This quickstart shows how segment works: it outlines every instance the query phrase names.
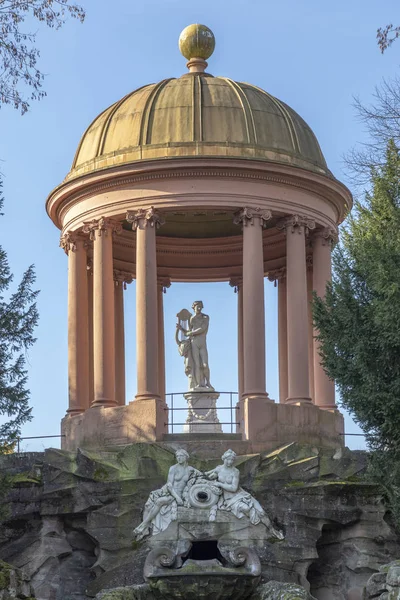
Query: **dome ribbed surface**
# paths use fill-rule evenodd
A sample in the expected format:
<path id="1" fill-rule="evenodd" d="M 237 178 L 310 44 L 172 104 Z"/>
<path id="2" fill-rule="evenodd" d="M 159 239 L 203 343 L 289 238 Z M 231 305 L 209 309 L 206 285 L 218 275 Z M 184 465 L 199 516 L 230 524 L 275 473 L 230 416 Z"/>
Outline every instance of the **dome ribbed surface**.
<path id="1" fill-rule="evenodd" d="M 225 157 L 262 160 L 287 164 L 331 176 L 317 140 L 311 129 L 297 113 L 285 104 L 264 91 L 250 84 L 237 82 L 221 77 L 187 75 L 177 79 L 169 79 L 137 89 L 107 109 L 94 120 L 81 139 L 69 176 L 71 178 L 98 170 L 142 160 L 195 157 Z"/>

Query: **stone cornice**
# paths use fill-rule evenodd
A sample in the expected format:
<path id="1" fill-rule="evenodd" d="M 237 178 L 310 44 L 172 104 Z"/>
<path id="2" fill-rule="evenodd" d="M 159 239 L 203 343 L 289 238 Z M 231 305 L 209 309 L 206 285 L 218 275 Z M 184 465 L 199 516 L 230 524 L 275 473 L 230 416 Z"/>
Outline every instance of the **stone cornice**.
<path id="1" fill-rule="evenodd" d="M 179 160 L 169 161 L 168 168 L 155 163 L 125 165 L 125 166 L 81 177 L 65 183 L 55 189 L 49 197 L 46 204 L 47 212 L 57 226 L 61 228 L 60 218 L 62 209 L 65 204 L 86 199 L 106 191 L 125 189 L 147 182 L 165 180 L 190 178 L 227 179 L 238 179 L 276 184 L 300 189 L 323 198 L 334 205 L 342 220 L 352 204 L 351 194 L 345 186 L 335 179 L 309 172 L 300 168 L 286 166 L 275 164 L 266 164 L 249 160 L 217 159 L 206 161 L 202 159 L 196 161 L 196 168 L 191 160 Z"/>

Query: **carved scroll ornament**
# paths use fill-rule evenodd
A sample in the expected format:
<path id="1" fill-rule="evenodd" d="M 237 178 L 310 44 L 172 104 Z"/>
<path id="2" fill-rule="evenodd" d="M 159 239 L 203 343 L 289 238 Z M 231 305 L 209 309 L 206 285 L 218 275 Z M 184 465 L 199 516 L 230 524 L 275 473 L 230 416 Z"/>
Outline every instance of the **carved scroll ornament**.
<path id="1" fill-rule="evenodd" d="M 314 232 L 313 238 L 320 238 L 322 241 L 322 245 L 328 245 L 332 248 L 338 241 L 338 232 L 337 228 L 325 227 Z"/>
<path id="2" fill-rule="evenodd" d="M 113 219 L 106 217 L 101 217 L 98 219 L 94 219 L 88 222 L 85 222 L 82 229 L 83 233 L 88 233 L 91 241 L 96 240 L 96 231 L 99 238 L 103 235 L 113 234 L 117 234 L 121 233 L 122 229 L 122 224 Z"/>
<path id="3" fill-rule="evenodd" d="M 127 221 L 132 224 L 132 229 L 135 230 L 139 228 L 144 229 L 142 228 L 153 227 L 157 229 L 166 222 L 165 220 L 153 206 L 147 209 L 139 209 L 135 211 L 127 211 L 126 218 Z"/>
<path id="4" fill-rule="evenodd" d="M 59 245 L 65 252 L 68 255 L 70 251 L 75 252 L 76 250 L 76 236 L 73 232 L 69 231 L 68 231 L 63 235 L 61 235 Z"/>
<path id="5" fill-rule="evenodd" d="M 302 228 L 307 236 L 309 231 L 315 229 L 316 225 L 314 220 L 308 217 L 303 215 L 294 214 L 285 218 L 278 222 L 277 227 L 278 230 L 282 230 L 286 233 L 289 229 L 293 233 L 301 233 Z"/>
<path id="6" fill-rule="evenodd" d="M 241 224 L 244 226 L 250 225 L 253 226 L 255 219 L 259 219 L 259 223 L 264 229 L 267 224 L 272 218 L 272 212 L 269 210 L 263 210 L 258 207 L 254 208 L 244 207 L 244 208 L 236 212 L 234 218 L 234 224 L 238 225 Z"/>
<path id="7" fill-rule="evenodd" d="M 123 285 L 123 287 L 126 291 L 126 285 L 132 283 L 133 279 L 134 279 L 132 274 L 128 272 L 115 269 L 114 269 L 113 273 L 114 281 L 117 287 L 118 286 Z"/>
<path id="8" fill-rule="evenodd" d="M 84 242 L 84 247 L 86 247 L 86 240 L 84 236 L 79 232 L 67 231 L 65 234 L 61 235 L 60 240 L 59 246 L 64 250 L 67 255 L 71 252 L 76 252 L 77 246 L 78 241 Z"/>

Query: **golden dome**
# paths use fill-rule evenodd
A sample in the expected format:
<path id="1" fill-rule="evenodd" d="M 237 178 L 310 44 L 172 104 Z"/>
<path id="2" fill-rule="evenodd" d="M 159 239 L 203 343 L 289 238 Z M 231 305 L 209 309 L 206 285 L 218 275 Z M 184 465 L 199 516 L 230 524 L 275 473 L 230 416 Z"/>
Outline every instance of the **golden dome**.
<path id="1" fill-rule="evenodd" d="M 196 157 L 222 157 L 259 160 L 295 166 L 325 175 L 331 176 L 317 140 L 311 129 L 299 115 L 287 105 L 256 86 L 246 83 L 239 83 L 223 77 L 214 77 L 204 74 L 189 73 L 178 79 L 169 79 L 137 89 L 107 109 L 94 120 L 82 137 L 68 179 L 103 169 L 138 161 Z"/>

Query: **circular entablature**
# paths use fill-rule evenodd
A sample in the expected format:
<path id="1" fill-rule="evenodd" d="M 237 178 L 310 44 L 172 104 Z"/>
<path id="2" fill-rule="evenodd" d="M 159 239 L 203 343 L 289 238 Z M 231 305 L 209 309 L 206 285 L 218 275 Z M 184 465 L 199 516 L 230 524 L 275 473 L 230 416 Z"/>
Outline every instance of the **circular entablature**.
<path id="1" fill-rule="evenodd" d="M 200 239 L 223 238 L 229 238 L 240 235 L 242 228 L 240 224 L 235 223 L 235 216 L 238 209 L 203 209 L 200 208 L 192 210 L 175 210 L 163 211 L 164 224 L 156 231 L 157 235 L 166 238 Z M 273 228 L 277 221 L 284 215 L 274 215 L 269 222 L 269 228 Z M 124 230 L 131 230 L 132 226 L 128 221 L 124 220 L 123 225 Z"/>

